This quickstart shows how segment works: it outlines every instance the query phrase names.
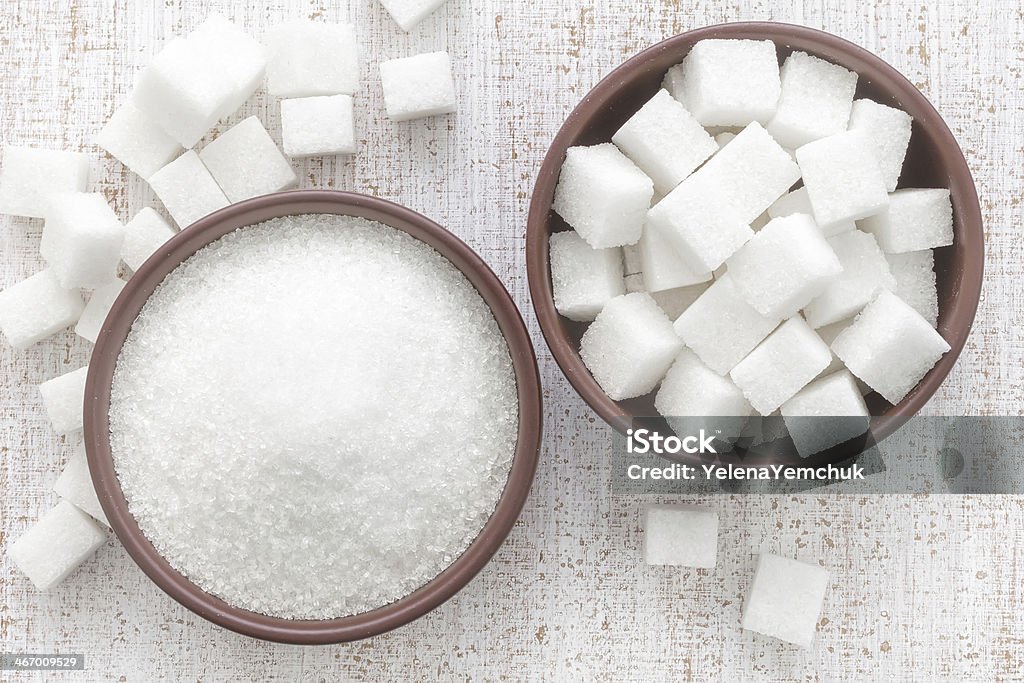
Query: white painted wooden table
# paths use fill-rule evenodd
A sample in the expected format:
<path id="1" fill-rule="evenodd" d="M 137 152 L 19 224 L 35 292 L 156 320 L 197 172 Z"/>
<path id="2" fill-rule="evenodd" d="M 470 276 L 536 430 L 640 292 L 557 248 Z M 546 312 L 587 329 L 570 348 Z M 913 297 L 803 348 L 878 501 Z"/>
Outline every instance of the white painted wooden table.
<path id="1" fill-rule="evenodd" d="M 256 642 L 216 628 L 176 605 L 145 578 L 114 540 L 53 594 L 38 594 L 4 556 L 0 570 L 0 651 L 85 653 L 88 670 L 73 680 L 327 680 L 350 679 L 571 680 L 607 678 L 646 680 L 983 680 L 1024 678 L 1024 503 L 1018 497 L 720 496 L 700 501 L 721 511 L 722 537 L 719 567 L 712 571 L 647 568 L 638 561 L 640 500 L 609 495 L 610 430 L 578 399 L 551 360 L 532 318 L 524 268 L 524 227 L 531 188 L 545 149 L 567 112 L 601 76 L 630 55 L 665 37 L 701 25 L 743 19 L 774 19 L 824 28 L 870 48 L 899 68 L 933 100 L 961 141 L 979 186 L 988 235 L 986 288 L 973 335 L 957 367 L 927 409 L 934 414 L 1021 414 L 1024 389 L 1024 242 L 1022 238 L 1024 123 L 1024 14 L 1018 0 L 710 0 L 592 1 L 453 0 L 408 36 L 400 31 L 373 1 L 273 0 L 167 2 L 139 0 L 5 0 L 0 9 L 0 134 L 4 142 L 84 149 L 96 155 L 96 183 L 125 219 L 154 199 L 144 184 L 90 145 L 91 137 L 130 87 L 132 75 L 165 38 L 188 29 L 213 9 L 234 17 L 255 34 L 288 17 L 349 18 L 358 24 L 366 64 L 357 112 L 363 151 L 353 161 L 315 160 L 298 164 L 302 187 L 338 187 L 395 199 L 436 219 L 478 249 L 512 291 L 535 335 L 545 388 L 547 430 L 533 495 L 509 540 L 479 577 L 455 598 L 422 620 L 383 637 L 350 645 L 307 648 Z M 86 362 L 91 347 L 68 332 L 21 354 L 0 344 L 0 545 L 4 548 L 57 499 L 50 489 L 72 445 L 49 432 L 35 385 Z M 741 601 L 761 549 L 825 563 L 834 574 L 814 648 L 801 652 L 738 629 Z M 433 49 L 450 49 L 456 66 L 461 109 L 451 117 L 394 125 L 384 117 L 376 61 Z M 5 287 L 38 270 L 39 221 L 1 218 L 0 286 Z M 261 93 L 232 120 L 255 113 L 278 135 L 277 104 Z M 54 676 L 1 674 L 3 680 L 45 680 Z"/>

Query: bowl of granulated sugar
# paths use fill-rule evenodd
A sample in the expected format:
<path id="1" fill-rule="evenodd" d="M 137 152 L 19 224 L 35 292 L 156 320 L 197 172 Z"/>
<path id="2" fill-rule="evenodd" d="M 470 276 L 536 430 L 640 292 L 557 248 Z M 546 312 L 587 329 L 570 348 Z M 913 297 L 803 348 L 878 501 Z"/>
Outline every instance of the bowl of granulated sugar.
<path id="1" fill-rule="evenodd" d="M 541 433 L 540 385 L 531 341 L 516 306 L 497 277 L 466 244 L 424 216 L 384 200 L 344 192 L 294 191 L 253 198 L 209 215 L 174 237 L 138 269 L 112 307 L 95 346 L 86 387 L 85 436 L 92 479 L 110 524 L 136 563 L 160 588 L 192 611 L 221 626 L 255 638 L 301 644 L 344 642 L 378 635 L 422 616 L 461 590 L 496 552 L 518 517 L 535 473 Z"/>

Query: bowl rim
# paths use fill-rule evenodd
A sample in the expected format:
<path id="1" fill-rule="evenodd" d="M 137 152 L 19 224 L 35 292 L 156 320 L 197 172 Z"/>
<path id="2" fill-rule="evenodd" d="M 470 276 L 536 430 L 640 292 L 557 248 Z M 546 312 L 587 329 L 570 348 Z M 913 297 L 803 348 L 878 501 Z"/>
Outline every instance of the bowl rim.
<path id="1" fill-rule="evenodd" d="M 161 590 L 197 615 L 229 630 L 263 640 L 295 644 L 328 644 L 362 639 L 395 629 L 433 610 L 463 588 L 484 567 L 510 533 L 526 501 L 536 471 L 542 436 L 542 398 L 539 374 L 530 335 L 509 292 L 480 256 L 451 232 L 421 214 L 386 200 L 356 193 L 327 190 L 296 190 L 265 195 L 231 205 L 199 220 L 174 236 L 140 267 L 116 299 L 98 337 L 88 371 L 84 412 L 84 436 L 90 472 L 100 503 L 112 529 L 134 561 Z M 143 534 L 130 511 L 116 475 L 110 446 L 108 414 L 112 376 L 123 342 L 144 303 L 166 275 L 197 250 L 233 230 L 278 216 L 325 213 L 365 217 L 399 229 L 434 248 L 460 270 L 479 292 L 491 310 L 508 345 L 517 382 L 519 421 L 516 447 L 507 482 L 491 516 L 468 548 L 435 578 L 399 600 L 368 612 L 327 620 L 294 620 L 255 613 L 229 604 L 195 585 L 168 563 Z"/>
<path id="2" fill-rule="evenodd" d="M 914 121 L 939 140 L 934 152 L 946 165 L 955 218 L 959 215 L 961 228 L 955 247 L 963 252 L 967 264 L 962 273 L 960 287 L 943 319 L 957 323 L 940 329 L 951 348 L 903 400 L 872 420 L 872 437 L 878 442 L 896 430 L 925 405 L 951 370 L 967 341 L 980 300 L 984 267 L 984 230 L 977 190 L 963 152 L 947 124 L 925 95 L 895 68 L 869 50 L 843 38 L 811 27 L 779 22 L 750 21 L 724 23 L 697 28 L 662 40 L 631 57 L 602 78 L 570 113 L 552 141 L 537 176 L 529 209 L 526 242 L 528 280 L 532 302 L 542 333 L 554 359 L 573 388 L 604 421 L 624 435 L 635 415 L 608 397 L 584 365 L 575 346 L 561 331 L 561 316 L 555 309 L 549 268 L 548 245 L 552 200 L 565 151 L 633 78 L 648 71 L 648 62 L 668 51 L 683 57 L 697 41 L 709 38 L 773 40 L 777 47 L 794 47 L 786 41 L 801 41 L 799 48 L 813 52 L 812 44 L 830 52 L 830 60 L 854 71 L 904 103 L 911 102 L 922 113 Z M 860 62 L 871 72 L 849 66 L 848 61 Z M 699 462 L 696 456 L 686 456 L 687 461 Z"/>

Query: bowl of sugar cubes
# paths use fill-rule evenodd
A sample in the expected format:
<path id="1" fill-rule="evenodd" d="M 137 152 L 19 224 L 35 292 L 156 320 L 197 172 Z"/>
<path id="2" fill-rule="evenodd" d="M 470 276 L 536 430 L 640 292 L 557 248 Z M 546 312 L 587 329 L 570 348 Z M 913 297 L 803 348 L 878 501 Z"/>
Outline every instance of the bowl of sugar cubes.
<path id="1" fill-rule="evenodd" d="M 599 415 L 622 434 L 640 426 L 681 437 L 705 425 L 718 436 L 719 459 L 834 461 L 857 453 L 919 412 L 949 373 L 968 336 L 980 296 L 983 267 L 983 229 L 977 192 L 962 152 L 946 124 L 921 92 L 895 69 L 862 47 L 816 29 L 777 23 L 743 22 L 701 28 L 667 39 L 625 62 L 599 83 L 570 115 L 554 140 L 539 173 L 529 213 L 527 259 L 532 300 L 547 344 L 570 383 Z"/>

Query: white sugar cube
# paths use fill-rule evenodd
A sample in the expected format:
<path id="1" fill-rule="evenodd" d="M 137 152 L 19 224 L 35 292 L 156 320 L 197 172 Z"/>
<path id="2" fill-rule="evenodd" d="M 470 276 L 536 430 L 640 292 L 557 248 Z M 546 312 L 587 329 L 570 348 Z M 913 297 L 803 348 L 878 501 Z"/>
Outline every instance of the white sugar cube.
<path id="1" fill-rule="evenodd" d="M 357 147 L 354 120 L 353 99 L 347 95 L 335 95 L 281 100 L 281 119 L 284 154 L 294 158 L 325 155 L 355 154 Z"/>
<path id="2" fill-rule="evenodd" d="M 706 366 L 690 349 L 684 348 L 679 353 L 665 377 L 655 399 L 655 406 L 679 437 L 698 435 L 701 430 L 732 442 L 741 432 L 753 409 L 740 390 L 730 378 L 722 376 Z"/>
<path id="3" fill-rule="evenodd" d="M 581 341 L 580 357 L 603 390 L 614 400 L 637 397 L 651 392 L 665 375 L 683 344 L 672 328 L 672 323 L 647 293 L 631 293 L 610 300 L 585 333 Z"/>
<path id="4" fill-rule="evenodd" d="M 816 221 L 826 230 L 830 231 L 836 223 L 852 220 L 859 220 L 883 211 L 890 204 L 882 175 L 869 142 L 863 132 L 845 132 L 812 142 L 796 150 L 796 157 L 800 167 Z"/>
<path id="5" fill-rule="evenodd" d="M 685 81 L 684 74 L 684 66 L 681 62 L 668 69 L 663 79 L 661 87 L 672 95 L 673 98 L 682 103 L 684 98 L 684 94 L 683 90 Z"/>
<path id="6" fill-rule="evenodd" d="M 893 289 L 897 284 L 890 272 L 888 263 L 872 235 L 853 229 L 828 239 L 828 243 L 836 255 L 842 267 L 842 272 L 813 300 L 804 308 L 804 315 L 808 323 L 815 328 L 841 321 L 853 316 L 871 301 L 881 288 Z"/>
<path id="7" fill-rule="evenodd" d="M 937 327 L 938 313 L 938 303 L 933 251 L 929 249 L 924 250 L 885 255 L 896 284 L 893 292 L 921 314 L 933 327 Z"/>
<path id="8" fill-rule="evenodd" d="M 277 25 L 268 32 L 269 59 L 267 65 L 267 90 L 275 97 L 298 98 L 322 95 L 353 94 L 359 90 L 359 69 L 358 48 L 355 31 L 352 25 L 345 23 L 330 23 L 308 20 L 299 20 Z"/>
<path id="9" fill-rule="evenodd" d="M 830 347 L 839 334 L 844 330 L 852 323 L 852 319 L 847 319 L 841 321 L 820 327 L 815 330 L 824 343 Z M 839 358 L 833 353 L 831 363 L 819 374 L 819 378 L 827 376 L 844 369 L 846 367 Z M 869 389 L 866 393 L 870 393 Z"/>
<path id="10" fill-rule="evenodd" d="M 855 380 L 848 371 L 843 370 L 818 379 L 809 384 L 780 407 L 788 431 L 800 456 L 806 457 L 833 447 L 865 434 L 870 424 L 870 414 Z"/>
<path id="11" fill-rule="evenodd" d="M 554 196 L 553 209 L 594 248 L 607 248 L 636 243 L 640 238 L 643 225 L 653 194 L 653 182 L 610 142 L 588 147 L 572 147 L 567 150 Z"/>
<path id="12" fill-rule="evenodd" d="M 9 548 L 9 555 L 13 562 L 32 582 L 40 590 L 49 590 L 61 582 L 96 551 L 106 541 L 107 533 L 96 521 L 67 501 L 62 501 L 39 520 Z"/>
<path id="13" fill-rule="evenodd" d="M 747 222 L 737 214 L 730 203 L 730 197 L 719 187 L 698 181 L 693 183 L 689 179 L 684 181 L 661 201 L 649 210 L 646 220 L 647 229 L 657 229 L 682 258 L 690 269 L 699 272 L 714 271 L 754 235 Z"/>
<path id="14" fill-rule="evenodd" d="M 686 192 L 691 195 L 721 196 L 723 201 L 742 222 L 748 225 L 754 221 L 800 178 L 800 169 L 787 152 L 774 141 L 757 122 L 749 125 L 662 201 L 668 200 L 676 192 Z"/>
<path id="15" fill-rule="evenodd" d="M 796 149 L 812 141 L 845 131 L 848 125 L 858 78 L 856 74 L 844 68 L 797 50 L 784 61 L 781 71 L 781 91 L 776 112 L 766 127 L 769 133 L 784 147 Z"/>
<path id="16" fill-rule="evenodd" d="M 718 515 L 716 511 L 690 506 L 662 505 L 651 505 L 645 507 L 643 548 L 645 562 L 650 565 L 668 565 L 698 568 L 714 568 L 716 564 L 718 539 Z"/>
<path id="17" fill-rule="evenodd" d="M 627 275 L 641 273 L 642 271 L 642 261 L 638 242 L 637 243 L 622 246 L 623 251 L 624 271 Z"/>
<path id="18" fill-rule="evenodd" d="M 695 44 L 682 63 L 682 90 L 676 96 L 703 126 L 744 126 L 754 121 L 766 123 L 774 114 L 780 94 L 780 75 L 775 44 L 771 41 L 705 39 Z"/>
<path id="19" fill-rule="evenodd" d="M 406 32 L 410 31 L 443 4 L 446 0 L 380 0 L 381 4 L 399 26 Z"/>
<path id="20" fill-rule="evenodd" d="M 550 238 L 550 266 L 555 305 L 560 314 L 572 320 L 586 322 L 593 321 L 608 301 L 625 293 L 621 250 L 617 248 L 596 250 L 591 247 L 574 231 L 555 233 Z"/>
<path id="21" fill-rule="evenodd" d="M 861 313 L 851 325 L 838 336 L 831 348 L 852 372 L 891 403 L 896 404 L 904 399 L 950 347 L 938 332 L 913 308 L 891 292 L 883 290 Z"/>
<path id="22" fill-rule="evenodd" d="M 728 271 L 742 297 L 765 317 L 781 319 L 792 316 L 821 293 L 843 271 L 840 262 L 812 219 L 804 213 L 773 219 L 728 261 Z"/>
<path id="23" fill-rule="evenodd" d="M 185 228 L 199 219 L 221 208 L 228 206 L 230 202 L 196 152 L 189 150 L 149 178 L 149 182 L 152 188 L 179 226 Z"/>
<path id="24" fill-rule="evenodd" d="M 199 154 L 201 160 L 230 202 L 237 202 L 246 199 L 283 190 L 297 184 L 297 177 L 289 161 L 281 152 L 258 118 L 253 116 L 240 122 L 208 144 Z"/>
<path id="25" fill-rule="evenodd" d="M 803 319 L 797 316 L 784 322 L 745 358 L 732 369 L 730 376 L 743 392 L 746 398 L 761 415 L 769 415 L 815 378 L 831 363 L 831 353 L 828 347 Z"/>
<path id="26" fill-rule="evenodd" d="M 870 141 L 880 168 L 887 191 L 891 192 L 896 189 L 911 137 L 913 118 L 902 110 L 880 104 L 868 99 L 854 100 L 849 123 L 849 130 L 863 132 Z"/>
<path id="27" fill-rule="evenodd" d="M 731 277 L 726 275 L 714 282 L 673 324 L 676 332 L 704 363 L 716 372 L 723 375 L 727 373 L 777 327 L 781 319 L 763 316 L 743 299 L 736 289 Z"/>
<path id="28" fill-rule="evenodd" d="M 380 72 L 387 115 L 397 122 L 454 112 L 456 108 L 456 97 L 450 57 L 447 52 L 440 51 L 385 61 L 380 64 Z"/>
<path id="29" fill-rule="evenodd" d="M 100 504 L 91 478 L 86 451 L 83 444 L 79 444 L 69 459 L 60 475 L 54 484 L 53 489 L 62 499 L 72 504 L 95 519 L 109 527 L 110 525 Z"/>
<path id="30" fill-rule="evenodd" d="M 651 293 L 653 299 L 671 320 L 675 320 L 697 300 L 708 288 L 708 283 L 694 285 L 663 290 Z"/>
<path id="31" fill-rule="evenodd" d="M 133 96 L 136 106 L 151 120 L 184 147 L 189 148 L 195 145 L 216 122 L 237 110 L 261 84 L 265 72 L 267 57 L 266 49 L 220 15 L 212 15 L 187 37 L 172 39 L 138 76 Z"/>
<path id="32" fill-rule="evenodd" d="M 145 179 L 169 163 L 183 151 L 181 145 L 141 111 L 132 101 L 128 100 L 120 106 L 97 136 L 96 143 L 132 171 Z"/>
<path id="33" fill-rule="evenodd" d="M 126 233 L 125 238 L 121 251 L 121 260 L 134 271 L 138 270 L 144 262 L 172 237 L 176 234 L 175 230 L 160 214 L 150 207 L 144 207 L 125 225 Z"/>
<path id="34" fill-rule="evenodd" d="M 656 223 L 649 223 L 643 227 L 641 238 L 638 244 L 640 253 L 643 278 L 646 291 L 657 292 L 700 284 L 712 279 L 711 272 L 692 268 L 673 247 L 667 238 L 661 225 Z"/>
<path id="35" fill-rule="evenodd" d="M 52 195 L 40 244 L 40 251 L 63 288 L 93 288 L 107 283 L 115 277 L 126 230 L 103 196 L 97 193 L 60 193 Z"/>
<path id="36" fill-rule="evenodd" d="M 54 430 L 61 436 L 83 429 L 83 410 L 88 366 L 85 366 L 42 383 L 39 387 L 44 407 Z"/>
<path id="37" fill-rule="evenodd" d="M 76 334 L 90 341 L 95 343 L 110 309 L 126 283 L 120 279 L 115 279 L 109 283 L 95 289 L 92 294 L 75 328 Z"/>
<path id="38" fill-rule="evenodd" d="M 767 212 L 770 218 L 775 218 L 789 216 L 799 212 L 813 216 L 813 211 L 806 187 L 801 187 L 784 195 L 769 207 Z M 825 237 L 830 237 L 856 228 L 856 223 L 852 220 L 838 221 L 826 227 L 818 226 Z"/>
<path id="39" fill-rule="evenodd" d="M 644 282 L 642 274 L 638 273 L 636 274 L 628 275 L 624 277 L 625 285 L 626 293 L 647 292 Z"/>
<path id="40" fill-rule="evenodd" d="M 86 188 L 89 169 L 89 159 L 82 153 L 23 147 L 5 146 L 3 154 L 3 166 L 0 170 L 0 213 L 37 218 L 44 217 L 49 204 L 49 198 L 53 193 L 83 192 Z"/>
<path id="41" fill-rule="evenodd" d="M 665 90 L 660 90 L 612 136 L 612 142 L 617 146 L 645 173 L 652 179 L 656 191 L 666 195 L 718 149 L 715 141 L 686 109 Z"/>
<path id="42" fill-rule="evenodd" d="M 829 582 L 829 572 L 822 567 L 770 554 L 761 554 L 753 580 L 744 604 L 742 620 L 742 628 L 785 641 L 808 649 L 813 641 Z"/>
<path id="43" fill-rule="evenodd" d="M 85 304 L 79 292 L 62 288 L 51 269 L 46 269 L 0 292 L 0 328 L 10 345 L 16 350 L 22 350 L 42 340 L 75 323 L 82 313 Z"/>
<path id="44" fill-rule="evenodd" d="M 954 241 L 952 208 L 949 189 L 901 189 L 890 194 L 887 209 L 863 221 L 859 227 L 875 236 L 882 250 L 888 253 L 901 253 L 951 245 Z"/>

